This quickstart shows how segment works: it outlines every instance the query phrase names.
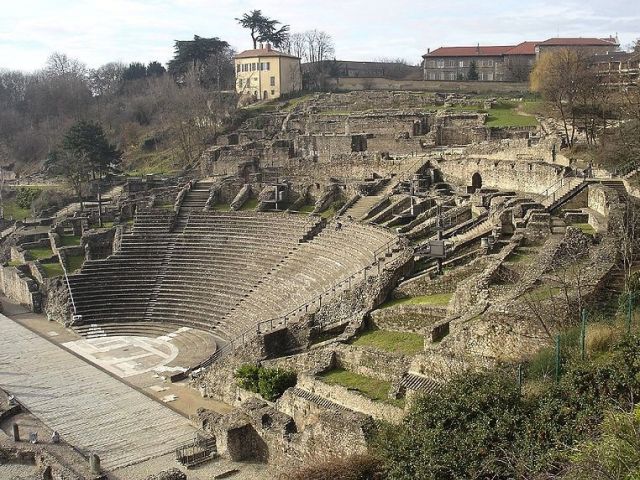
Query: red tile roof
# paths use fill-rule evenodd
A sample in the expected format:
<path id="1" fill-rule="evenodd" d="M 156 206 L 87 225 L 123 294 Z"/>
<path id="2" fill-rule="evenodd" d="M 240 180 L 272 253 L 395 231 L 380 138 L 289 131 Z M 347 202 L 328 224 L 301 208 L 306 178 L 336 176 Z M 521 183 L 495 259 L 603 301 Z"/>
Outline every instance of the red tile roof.
<path id="1" fill-rule="evenodd" d="M 514 47 L 506 52 L 504 53 L 507 55 L 536 55 L 535 48 L 540 42 L 525 41 Z"/>
<path id="2" fill-rule="evenodd" d="M 584 38 L 580 37 L 578 38 L 551 38 L 543 42 L 540 42 L 539 45 L 548 46 L 617 46 L 619 45 L 615 38 L 602 39 L 600 38 Z"/>
<path id="3" fill-rule="evenodd" d="M 271 48 L 262 48 L 260 49 L 253 49 L 244 51 L 234 56 L 235 59 L 242 58 L 269 57 L 285 57 L 298 59 L 300 58 L 286 53 L 275 50 Z"/>
<path id="4" fill-rule="evenodd" d="M 487 56 L 501 56 L 509 50 L 515 47 L 513 46 L 467 46 L 463 47 L 441 47 L 422 56 L 424 57 L 464 57 Z"/>

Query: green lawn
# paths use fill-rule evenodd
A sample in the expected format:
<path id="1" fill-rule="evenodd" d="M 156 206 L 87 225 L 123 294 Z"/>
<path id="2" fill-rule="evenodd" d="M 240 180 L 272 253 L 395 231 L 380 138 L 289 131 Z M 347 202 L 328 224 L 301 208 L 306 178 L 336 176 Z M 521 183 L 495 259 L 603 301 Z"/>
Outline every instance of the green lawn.
<path id="1" fill-rule="evenodd" d="M 241 211 L 245 211 L 254 210 L 256 209 L 260 201 L 256 198 L 249 198 L 243 205 L 240 209 Z"/>
<path id="2" fill-rule="evenodd" d="M 538 123 L 535 117 L 522 115 L 517 112 L 516 108 L 504 105 L 506 106 L 500 106 L 490 109 L 486 124 L 488 127 L 534 127 L 538 125 Z"/>
<path id="3" fill-rule="evenodd" d="M 512 263 L 517 263 L 530 264 L 536 256 L 535 253 L 531 253 L 524 251 L 516 251 L 507 258 L 507 262 Z"/>
<path id="4" fill-rule="evenodd" d="M 408 355 L 414 355 L 424 350 L 424 336 L 414 333 L 396 332 L 381 330 L 371 330 L 359 335 L 352 343 L 352 345 L 373 347 L 378 349 L 396 353 L 400 353 Z"/>
<path id="5" fill-rule="evenodd" d="M 39 260 L 49 258 L 54 255 L 53 254 L 52 250 L 49 248 L 34 248 L 28 250 L 34 260 Z"/>
<path id="6" fill-rule="evenodd" d="M 442 293 L 440 294 L 427 295 L 410 297 L 386 301 L 380 308 L 384 308 L 393 306 L 406 304 L 407 305 L 420 305 L 447 306 L 453 294 L 451 293 Z"/>
<path id="7" fill-rule="evenodd" d="M 328 384 L 338 385 L 355 390 L 372 400 L 391 404 L 398 407 L 402 408 L 404 404 L 404 400 L 394 400 L 388 397 L 388 393 L 391 387 L 391 383 L 386 381 L 376 379 L 357 374 L 340 368 L 337 368 L 324 373 L 319 376 L 321 380 Z"/>
<path id="8" fill-rule="evenodd" d="M 576 224 L 571 224 L 571 226 L 578 228 L 584 233 L 586 234 L 593 235 L 597 232 L 596 231 L 590 224 L 586 223 L 578 223 Z"/>
<path id="9" fill-rule="evenodd" d="M 58 262 L 53 263 L 40 263 L 47 277 L 51 278 L 54 277 L 63 275 L 63 271 L 62 267 Z"/>
<path id="10" fill-rule="evenodd" d="M 11 200 L 3 202 L 3 210 L 4 218 L 8 219 L 12 218 L 15 220 L 23 220 L 26 218 L 30 217 L 31 213 L 30 209 L 25 209 L 18 206 L 14 200 Z"/>
<path id="11" fill-rule="evenodd" d="M 15 267 L 23 264 L 23 262 L 16 260 L 12 260 L 14 261 L 10 261 L 6 264 L 9 266 L 11 266 Z"/>
<path id="12" fill-rule="evenodd" d="M 334 206 L 331 206 L 322 212 L 320 214 L 321 217 L 327 219 L 331 218 L 335 215 L 337 210 L 336 210 Z"/>
<path id="13" fill-rule="evenodd" d="M 80 245 L 81 240 L 81 236 L 64 235 L 60 235 L 60 246 L 76 246 Z"/>
<path id="14" fill-rule="evenodd" d="M 82 265 L 84 261 L 84 256 L 80 255 L 75 255 L 73 256 L 68 256 L 67 259 L 68 269 L 68 273 L 71 273 L 79 269 Z"/>

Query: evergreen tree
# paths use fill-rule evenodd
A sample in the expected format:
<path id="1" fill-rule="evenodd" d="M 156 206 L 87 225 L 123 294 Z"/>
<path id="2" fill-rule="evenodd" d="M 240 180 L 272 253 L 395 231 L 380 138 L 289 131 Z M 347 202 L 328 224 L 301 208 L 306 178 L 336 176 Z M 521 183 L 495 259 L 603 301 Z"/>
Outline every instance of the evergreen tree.
<path id="1" fill-rule="evenodd" d="M 270 19 L 262 14 L 261 10 L 254 10 L 245 14 L 240 18 L 235 18 L 243 28 L 249 29 L 254 49 L 256 49 L 258 42 L 270 42 L 274 47 L 278 48 L 282 46 L 288 38 L 289 26 L 284 24 L 279 28 L 276 26 L 281 23 L 274 19 Z"/>
<path id="2" fill-rule="evenodd" d="M 467 75 L 467 79 L 470 80 L 474 81 L 478 80 L 479 76 L 478 74 L 476 62 L 472 60 L 469 67 Z"/>
<path id="3" fill-rule="evenodd" d="M 199 71 L 209 58 L 214 55 L 222 52 L 230 47 L 228 43 L 216 37 L 208 38 L 200 37 L 194 34 L 194 39 L 186 41 L 175 40 L 174 57 L 168 64 L 169 72 L 175 75 L 183 74 L 191 67 Z"/>

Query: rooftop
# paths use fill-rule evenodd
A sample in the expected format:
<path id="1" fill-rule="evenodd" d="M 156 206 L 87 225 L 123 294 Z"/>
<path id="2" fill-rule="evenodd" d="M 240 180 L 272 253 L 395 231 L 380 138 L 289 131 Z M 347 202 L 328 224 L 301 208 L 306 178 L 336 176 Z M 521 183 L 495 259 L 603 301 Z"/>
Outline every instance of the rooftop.
<path id="1" fill-rule="evenodd" d="M 286 53 L 279 51 L 268 46 L 264 48 L 246 50 L 234 56 L 237 59 L 244 58 L 269 57 L 284 57 L 298 59 L 300 58 Z"/>
<path id="2" fill-rule="evenodd" d="M 505 53 L 508 55 L 535 55 L 535 47 L 542 42 L 526 41 L 519 44 L 510 50 Z"/>
<path id="3" fill-rule="evenodd" d="M 539 43 L 539 45 L 552 46 L 614 46 L 616 47 L 620 45 L 615 38 L 587 38 L 580 37 L 576 38 L 551 38 Z"/>
<path id="4" fill-rule="evenodd" d="M 465 57 L 488 56 L 501 56 L 516 46 L 464 46 L 462 47 L 441 47 L 427 54 L 423 55 L 423 57 Z"/>

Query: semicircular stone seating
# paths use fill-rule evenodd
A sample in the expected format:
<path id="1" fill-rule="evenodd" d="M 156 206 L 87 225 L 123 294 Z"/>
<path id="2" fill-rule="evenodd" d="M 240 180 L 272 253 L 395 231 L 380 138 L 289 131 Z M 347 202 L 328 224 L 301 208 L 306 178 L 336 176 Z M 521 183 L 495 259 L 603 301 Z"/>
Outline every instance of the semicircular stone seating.
<path id="1" fill-rule="evenodd" d="M 281 315 L 307 302 L 333 285 L 374 262 L 376 251 L 394 238 L 393 234 L 368 226 L 348 223 L 337 229 L 331 224 L 323 228 L 319 218 L 293 214 L 246 212 L 213 212 L 189 211 L 184 218 L 176 219 L 175 213 L 156 209 L 138 212 L 130 233 L 124 233 L 119 251 L 105 259 L 87 261 L 78 274 L 69 276 L 69 280 L 78 315 L 82 315 L 83 325 L 100 325 L 127 324 L 127 331 L 132 331 L 136 322 L 143 322 L 147 329 L 150 322 L 185 326 L 213 333 L 223 344 L 261 321 Z"/>

